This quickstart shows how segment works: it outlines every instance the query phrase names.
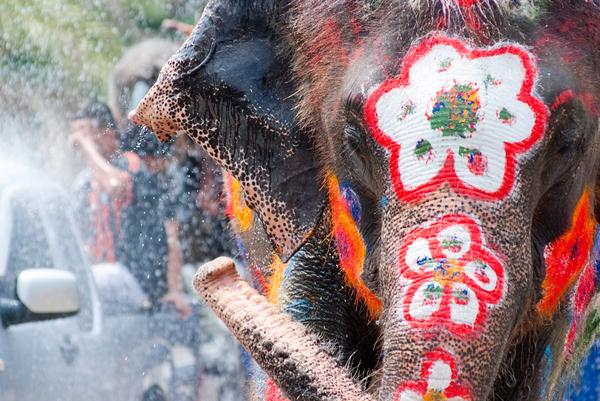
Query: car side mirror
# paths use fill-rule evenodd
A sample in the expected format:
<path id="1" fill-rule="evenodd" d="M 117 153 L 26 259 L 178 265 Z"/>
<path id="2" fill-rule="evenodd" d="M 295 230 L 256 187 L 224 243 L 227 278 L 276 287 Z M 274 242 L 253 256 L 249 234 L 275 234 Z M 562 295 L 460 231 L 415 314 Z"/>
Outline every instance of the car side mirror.
<path id="1" fill-rule="evenodd" d="M 22 271 L 17 278 L 16 294 L 17 300 L 0 299 L 0 315 L 5 326 L 13 324 L 70 316 L 76 314 L 80 308 L 80 302 L 76 276 L 72 272 L 57 269 L 37 268 Z"/>

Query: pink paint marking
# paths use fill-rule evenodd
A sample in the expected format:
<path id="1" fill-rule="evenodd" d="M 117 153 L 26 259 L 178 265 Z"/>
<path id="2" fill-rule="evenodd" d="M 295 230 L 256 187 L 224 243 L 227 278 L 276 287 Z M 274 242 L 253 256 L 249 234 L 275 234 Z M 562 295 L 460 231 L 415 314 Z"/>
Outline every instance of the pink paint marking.
<path id="1" fill-rule="evenodd" d="M 582 103 L 586 110 L 589 114 L 595 117 L 600 117 L 600 107 L 597 101 L 592 93 L 585 92 L 579 94 L 574 91 L 570 89 L 568 89 L 561 92 L 555 99 L 550 108 L 552 112 L 556 110 L 561 106 L 570 102 L 574 100 L 578 100 Z"/>
<path id="2" fill-rule="evenodd" d="M 571 304 L 572 304 L 572 319 L 565 344 L 564 355 L 567 360 L 570 357 L 574 350 L 574 345 L 580 326 L 583 315 L 596 291 L 596 278 L 594 260 L 589 260 L 577 283 Z"/>
<path id="3" fill-rule="evenodd" d="M 267 289 L 268 287 L 265 279 L 262 273 L 256 263 L 252 262 L 248 265 L 248 270 L 249 270 L 257 287 L 257 289 L 261 294 L 265 294 L 267 293 Z"/>
<path id="4" fill-rule="evenodd" d="M 472 399 L 471 392 L 468 387 L 459 384 L 457 366 L 454 357 L 448 352 L 440 348 L 436 350 L 426 353 L 419 380 L 405 382 L 399 386 L 394 395 L 394 401 L 437 400 L 468 401 Z"/>
<path id="5" fill-rule="evenodd" d="M 280 391 L 279 389 L 273 380 L 270 377 L 266 379 L 265 388 L 264 401 L 289 401 L 284 397 L 282 396 Z"/>
<path id="6" fill-rule="evenodd" d="M 481 1 L 479 0 L 454 0 L 458 6 L 465 8 L 469 8 L 476 4 L 477 4 Z"/>
<path id="7" fill-rule="evenodd" d="M 466 215 L 446 215 L 432 224 L 410 231 L 406 236 L 400 250 L 399 259 L 401 276 L 410 282 L 403 301 L 403 312 L 405 320 L 413 327 L 425 328 L 429 329 L 443 327 L 458 335 L 466 335 L 483 329 L 488 307 L 498 304 L 502 298 L 504 292 L 505 272 L 500 260 L 487 248 L 478 223 Z"/>

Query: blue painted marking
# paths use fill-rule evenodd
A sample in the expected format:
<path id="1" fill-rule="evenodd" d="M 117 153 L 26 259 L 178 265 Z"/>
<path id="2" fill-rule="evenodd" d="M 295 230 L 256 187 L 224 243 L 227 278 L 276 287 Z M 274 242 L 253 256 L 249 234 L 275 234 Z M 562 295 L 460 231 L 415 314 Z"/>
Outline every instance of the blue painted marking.
<path id="1" fill-rule="evenodd" d="M 600 338 L 598 338 L 590 350 L 579 366 L 579 373 L 575 380 L 568 385 L 563 401 L 596 401 L 600 400 Z"/>
<path id="2" fill-rule="evenodd" d="M 435 113 L 439 111 L 446 106 L 445 105 L 443 102 L 439 102 L 435 104 L 432 110 L 433 113 Z"/>
<path id="3" fill-rule="evenodd" d="M 282 284 L 286 282 L 290 277 L 293 269 L 293 266 L 294 264 L 292 259 L 290 259 L 285 270 L 284 269 Z"/>
<path id="4" fill-rule="evenodd" d="M 362 207 L 358 196 L 354 190 L 351 187 L 349 182 L 343 182 L 340 186 L 341 194 L 347 202 L 352 216 L 356 222 L 360 222 L 362 215 Z"/>
<path id="5" fill-rule="evenodd" d="M 301 322 L 305 321 L 310 319 L 312 314 L 313 308 L 312 304 L 306 299 L 299 299 L 293 301 L 288 304 L 284 305 L 284 312 L 290 314 L 294 320 Z"/>
<path id="6" fill-rule="evenodd" d="M 597 229 L 595 235 L 594 244 L 591 257 L 592 260 L 595 260 L 594 266 L 595 274 L 595 284 L 600 285 L 600 249 L 600 229 Z"/>
<path id="7" fill-rule="evenodd" d="M 416 263 L 418 264 L 416 265 L 422 266 L 426 264 L 430 259 L 428 256 L 419 256 L 421 257 L 417 257 Z"/>
<path id="8" fill-rule="evenodd" d="M 541 387 L 542 395 L 541 399 L 547 399 L 548 386 L 550 385 L 550 381 L 553 369 L 553 363 L 554 365 L 553 357 L 553 353 L 551 348 L 548 344 L 544 351 L 544 367 L 542 377 L 542 385 Z"/>
<path id="9" fill-rule="evenodd" d="M 383 208 L 387 207 L 389 201 L 386 195 L 383 195 L 380 200 L 380 206 Z"/>

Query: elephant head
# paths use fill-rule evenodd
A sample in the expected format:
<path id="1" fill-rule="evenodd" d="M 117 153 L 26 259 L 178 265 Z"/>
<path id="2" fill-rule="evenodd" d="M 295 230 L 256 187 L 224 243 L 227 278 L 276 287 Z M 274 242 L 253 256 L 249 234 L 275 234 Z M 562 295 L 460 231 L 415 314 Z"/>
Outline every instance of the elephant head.
<path id="1" fill-rule="evenodd" d="M 220 1 L 211 1 L 190 38 L 164 67 L 157 83 L 131 116 L 164 138 L 179 132 L 190 135 L 239 180 L 249 207 L 256 212 L 277 256 L 293 264 L 296 257 L 305 259 L 312 238 L 329 239 L 336 245 L 338 266 L 358 302 L 369 311 L 363 318 L 377 323 L 382 352 L 369 380 L 354 382 L 325 340 L 268 304 L 265 299 L 236 279 L 223 259 L 198 275 L 196 286 L 285 393 L 296 400 L 322 399 L 439 400 L 535 399 L 542 389 L 541 366 L 545 346 L 560 347 L 566 334 L 567 295 L 588 264 L 596 234 L 595 201 L 599 161 L 600 11 L 594 2 L 561 1 L 543 2 L 456 0 L 426 2 L 366 1 Z"/>

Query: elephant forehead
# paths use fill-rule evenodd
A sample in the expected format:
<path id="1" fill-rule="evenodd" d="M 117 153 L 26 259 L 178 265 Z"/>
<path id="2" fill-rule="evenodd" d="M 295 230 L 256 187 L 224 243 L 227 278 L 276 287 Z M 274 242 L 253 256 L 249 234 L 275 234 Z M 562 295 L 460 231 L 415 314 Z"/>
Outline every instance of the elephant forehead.
<path id="1" fill-rule="evenodd" d="M 544 134 L 549 112 L 535 90 L 538 72 L 535 58 L 524 47 L 508 44 L 487 48 L 470 47 L 461 40 L 438 35 L 429 37 L 412 46 L 403 58 L 399 74 L 384 81 L 373 88 L 366 100 L 364 115 L 369 130 L 376 141 L 390 153 L 389 167 L 396 194 L 402 201 L 415 201 L 447 182 L 455 192 L 479 199 L 502 200 L 508 196 L 514 186 L 519 161 L 530 157 Z"/>

